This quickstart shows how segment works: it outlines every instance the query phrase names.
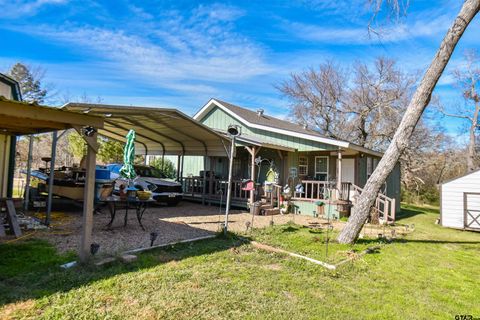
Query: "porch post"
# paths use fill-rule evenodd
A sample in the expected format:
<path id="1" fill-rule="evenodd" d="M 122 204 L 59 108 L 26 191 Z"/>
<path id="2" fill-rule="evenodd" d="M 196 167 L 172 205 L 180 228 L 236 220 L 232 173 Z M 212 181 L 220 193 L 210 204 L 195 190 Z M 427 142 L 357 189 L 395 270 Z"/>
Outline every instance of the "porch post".
<path id="1" fill-rule="evenodd" d="M 251 190 L 250 193 L 250 203 L 252 206 L 254 202 L 255 186 L 255 163 L 256 147 L 254 146 L 252 146 L 251 151 L 251 179 L 253 182 L 254 186 L 254 190 Z"/>
<path id="2" fill-rule="evenodd" d="M 92 242 L 93 216 L 94 206 L 95 184 L 96 155 L 97 151 L 94 147 L 96 145 L 97 133 L 96 133 L 91 137 L 85 137 L 85 140 L 89 139 L 90 143 L 87 144 L 86 172 L 86 178 L 84 190 L 84 202 L 83 207 L 82 228 L 80 250 L 79 256 L 81 261 L 83 262 L 87 261 L 90 255 L 90 246 Z"/>
<path id="3" fill-rule="evenodd" d="M 337 183 L 338 195 L 340 196 L 342 184 L 342 151 L 340 150 L 338 150 L 338 159 L 337 178 Z"/>
<path id="4" fill-rule="evenodd" d="M 203 175 L 202 194 L 202 205 L 205 205 L 206 192 L 207 178 L 207 156 L 206 154 L 203 158 Z"/>

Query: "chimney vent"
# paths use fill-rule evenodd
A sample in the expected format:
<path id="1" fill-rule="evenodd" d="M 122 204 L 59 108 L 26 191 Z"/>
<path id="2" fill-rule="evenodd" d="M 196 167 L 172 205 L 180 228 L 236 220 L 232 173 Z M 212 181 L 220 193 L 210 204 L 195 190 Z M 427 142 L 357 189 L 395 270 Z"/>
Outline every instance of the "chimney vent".
<path id="1" fill-rule="evenodd" d="M 257 113 L 258 117 L 259 117 L 263 116 L 264 112 L 264 109 L 257 109 Z"/>

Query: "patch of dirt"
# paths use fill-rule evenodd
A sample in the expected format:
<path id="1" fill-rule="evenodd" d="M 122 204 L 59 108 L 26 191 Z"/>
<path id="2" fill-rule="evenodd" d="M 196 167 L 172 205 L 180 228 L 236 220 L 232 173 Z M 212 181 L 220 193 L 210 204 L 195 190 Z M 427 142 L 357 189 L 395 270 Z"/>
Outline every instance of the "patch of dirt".
<path id="1" fill-rule="evenodd" d="M 35 300 L 28 300 L 24 301 L 7 304 L 0 308 L 0 319 L 8 320 L 11 319 L 15 319 L 15 315 L 18 311 L 22 311 L 23 312 L 33 308 L 35 304 Z"/>
<path id="2" fill-rule="evenodd" d="M 274 271 L 278 271 L 282 270 L 282 266 L 279 264 L 269 264 L 267 265 L 266 265 L 261 266 L 265 269 Z"/>

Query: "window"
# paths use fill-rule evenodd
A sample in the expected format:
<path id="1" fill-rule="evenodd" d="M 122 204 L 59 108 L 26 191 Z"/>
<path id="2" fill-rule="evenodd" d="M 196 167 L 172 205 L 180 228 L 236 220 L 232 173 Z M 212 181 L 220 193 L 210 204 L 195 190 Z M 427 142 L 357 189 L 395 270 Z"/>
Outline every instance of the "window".
<path id="1" fill-rule="evenodd" d="M 242 177 L 242 163 L 241 159 L 237 158 L 234 158 L 233 161 L 232 175 L 235 177 Z"/>
<path id="2" fill-rule="evenodd" d="M 329 165 L 328 161 L 329 157 L 327 156 L 316 156 L 315 159 L 315 179 L 317 180 L 324 181 L 328 181 L 329 176 L 328 178 Z"/>
<path id="3" fill-rule="evenodd" d="M 370 178 L 371 174 L 373 173 L 374 167 L 373 163 L 373 159 L 372 157 L 368 157 L 366 158 L 367 164 L 367 179 Z"/>
<path id="4" fill-rule="evenodd" d="M 298 163 L 298 173 L 300 176 L 304 176 L 308 175 L 308 157 L 304 156 L 299 156 Z"/>

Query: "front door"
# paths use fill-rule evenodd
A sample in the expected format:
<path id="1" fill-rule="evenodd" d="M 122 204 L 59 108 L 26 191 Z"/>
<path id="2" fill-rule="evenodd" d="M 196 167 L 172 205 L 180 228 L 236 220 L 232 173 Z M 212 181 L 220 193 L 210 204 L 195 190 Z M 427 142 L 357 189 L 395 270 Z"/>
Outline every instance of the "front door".
<path id="1" fill-rule="evenodd" d="M 349 182 L 353 184 L 355 183 L 355 159 L 351 158 L 346 158 L 342 159 L 342 182 Z M 339 163 L 337 158 L 337 169 Z"/>
<path id="2" fill-rule="evenodd" d="M 470 229 L 480 229 L 480 193 L 464 193 L 464 227 Z"/>

